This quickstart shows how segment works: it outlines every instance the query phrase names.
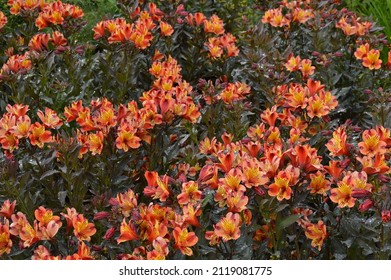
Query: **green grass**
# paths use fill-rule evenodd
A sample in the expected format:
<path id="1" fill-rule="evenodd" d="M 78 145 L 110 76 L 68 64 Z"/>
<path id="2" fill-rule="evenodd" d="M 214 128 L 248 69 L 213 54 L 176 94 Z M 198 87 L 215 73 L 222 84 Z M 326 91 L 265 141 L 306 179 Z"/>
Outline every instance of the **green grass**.
<path id="1" fill-rule="evenodd" d="M 384 32 L 389 40 L 391 39 L 391 0 L 347 0 L 346 2 L 348 7 L 352 10 L 357 12 L 361 15 L 366 16 L 373 16 L 373 20 L 377 22 L 380 25 L 384 27 Z"/>
<path id="2" fill-rule="evenodd" d="M 83 9 L 84 13 L 84 19 L 87 23 L 80 35 L 80 41 L 91 40 L 93 34 L 92 29 L 99 21 L 112 18 L 114 14 L 118 13 L 119 11 L 116 4 L 118 2 L 115 0 L 63 0 L 64 3 L 69 3 L 78 6 Z"/>

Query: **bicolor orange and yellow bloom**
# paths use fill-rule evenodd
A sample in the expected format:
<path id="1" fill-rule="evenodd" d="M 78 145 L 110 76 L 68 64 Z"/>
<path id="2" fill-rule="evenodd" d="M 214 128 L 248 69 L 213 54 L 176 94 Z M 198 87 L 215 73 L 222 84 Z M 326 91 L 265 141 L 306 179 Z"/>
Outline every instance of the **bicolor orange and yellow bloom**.
<path id="1" fill-rule="evenodd" d="M 4 254 L 9 254 L 11 251 L 12 246 L 12 242 L 10 233 L 9 228 L 9 223 L 6 219 L 4 224 L 0 222 L 0 256 L 2 256 Z"/>
<path id="2" fill-rule="evenodd" d="M 214 227 L 214 234 L 218 237 L 222 238 L 223 241 L 226 242 L 230 240 L 237 240 L 240 236 L 240 227 L 242 223 L 242 221 L 239 214 L 237 213 L 228 212 L 225 217 L 222 218 Z"/>
<path id="3" fill-rule="evenodd" d="M 85 219 L 83 214 L 79 214 L 72 217 L 72 223 L 74 231 L 73 231 L 78 240 L 83 241 L 83 240 L 87 241 L 91 241 L 91 236 L 95 234 L 96 233 L 96 229 L 93 223 L 89 223 L 87 219 L 86 218 Z"/>
<path id="4" fill-rule="evenodd" d="M 371 130 L 365 130 L 362 135 L 362 142 L 358 143 L 358 145 L 361 154 L 369 156 L 382 155 L 386 153 L 386 142 L 382 141 L 378 132 L 374 129 L 369 129 Z"/>
<path id="5" fill-rule="evenodd" d="M 318 223 L 308 225 L 305 229 L 305 233 L 306 237 L 312 240 L 311 245 L 313 247 L 317 247 L 319 251 L 321 250 L 325 239 L 326 239 L 328 235 L 327 233 L 326 226 L 323 221 L 319 220 Z"/>
<path id="6" fill-rule="evenodd" d="M 347 180 L 343 180 L 338 182 L 338 188 L 332 188 L 331 191 L 330 199 L 335 203 L 337 203 L 339 208 L 342 208 L 347 207 L 352 208 L 355 204 L 356 199 L 352 197 L 352 187 L 345 181 Z"/>
<path id="7" fill-rule="evenodd" d="M 191 247 L 198 243 L 198 238 L 195 234 L 194 232 L 189 232 L 187 228 L 174 227 L 173 235 L 175 242 L 175 247 L 181 251 L 184 255 L 192 256 L 193 254 Z"/>
<path id="8" fill-rule="evenodd" d="M 118 239 L 117 238 L 117 243 L 119 244 L 123 242 L 129 241 L 136 240 L 139 238 L 134 226 L 131 221 L 127 222 L 126 223 L 126 219 L 124 218 L 121 224 L 120 229 L 120 235 Z"/>

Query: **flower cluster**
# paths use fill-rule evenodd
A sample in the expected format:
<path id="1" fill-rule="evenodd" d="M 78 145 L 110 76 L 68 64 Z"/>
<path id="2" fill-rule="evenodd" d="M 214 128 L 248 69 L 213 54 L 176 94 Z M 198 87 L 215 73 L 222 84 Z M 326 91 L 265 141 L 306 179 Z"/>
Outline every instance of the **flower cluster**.
<path id="1" fill-rule="evenodd" d="M 285 68 L 290 72 L 292 72 L 300 70 L 304 79 L 305 79 L 314 74 L 315 68 L 312 64 L 312 63 L 310 59 L 301 59 L 300 56 L 295 57 L 292 53 L 290 55 L 287 62 L 286 61 Z"/>
<path id="2" fill-rule="evenodd" d="M 354 54 L 357 59 L 362 60 L 362 64 L 363 66 L 369 68 L 370 70 L 374 70 L 380 69 L 382 64 L 382 60 L 380 58 L 380 52 L 379 50 L 371 49 L 368 43 L 367 43 L 363 45 L 360 45 L 357 49 Z"/>
<path id="3" fill-rule="evenodd" d="M 7 61 L 2 67 L 0 70 L 0 75 L 8 75 L 18 73 L 26 73 L 32 67 L 32 63 L 30 58 L 30 54 L 31 53 L 27 52 L 25 54 L 19 55 L 18 54 L 10 56 Z"/>
<path id="4" fill-rule="evenodd" d="M 361 22 L 360 19 L 354 15 L 352 16 L 344 16 L 340 19 L 336 25 L 337 28 L 341 29 L 344 33 L 345 35 L 350 36 L 355 35 L 359 36 L 363 36 L 367 34 L 372 26 L 373 24 L 370 22 L 364 21 L 366 22 Z"/>
<path id="5" fill-rule="evenodd" d="M 176 116 L 194 123 L 200 115 L 199 111 L 191 96 L 192 88 L 187 82 L 182 80 L 181 73 L 181 68 L 171 56 L 165 61 L 156 60 L 149 71 L 156 79 L 151 90 L 144 93 L 140 100 L 142 104 L 141 109 L 134 100 L 126 104 L 120 104 L 116 110 L 112 103 L 105 98 L 91 101 L 90 107 L 84 107 L 81 100 L 74 102 L 64 109 L 64 120 L 60 118 L 56 112 L 47 107 L 44 112 L 38 110 L 37 115 L 41 122 L 32 123 L 30 118 L 27 114 L 29 106 L 20 104 L 12 106 L 7 105 L 7 112 L 0 120 L 0 139 L 1 147 L 10 155 L 19 147 L 19 143 L 24 139 L 28 139 L 31 145 L 42 148 L 47 143 L 56 142 L 61 143 L 61 139 L 52 136 L 52 130 L 58 130 L 65 123 L 70 123 L 74 121 L 80 126 L 77 132 L 77 143 L 81 145 L 80 157 L 89 151 L 94 155 L 102 152 L 104 140 L 112 128 L 117 130 L 115 143 L 117 148 L 126 151 L 138 148 L 143 140 L 150 144 L 151 135 L 147 132 L 156 125 L 164 123 L 171 123 Z M 38 46 L 44 46 L 43 39 L 49 36 L 38 35 L 30 43 L 38 50 Z M 20 70 L 12 67 L 8 68 L 12 71 Z M 37 43 L 40 37 L 41 45 Z"/>
<path id="6" fill-rule="evenodd" d="M 64 36 L 63 34 L 58 31 L 55 31 L 51 34 L 37 34 L 32 37 L 28 45 L 30 50 L 38 52 L 47 51 L 50 49 L 50 45 L 52 45 L 57 48 L 66 46 L 67 44 L 67 40 Z"/>
<path id="7" fill-rule="evenodd" d="M 36 25 L 40 30 L 46 27 L 54 25 L 63 25 L 67 21 L 74 19 L 81 19 L 84 15 L 82 9 L 77 6 L 69 4 L 63 3 L 60 0 L 55 2 L 47 3 L 42 9 L 35 22 Z"/>
<path id="8" fill-rule="evenodd" d="M 283 1 L 279 8 L 267 10 L 261 20 L 263 23 L 267 23 L 274 27 L 282 27 L 286 26 L 289 28 L 290 25 L 295 22 L 303 24 L 305 23 L 314 17 L 314 13 L 312 9 L 308 5 L 305 1 L 291 1 L 293 2 Z M 287 12 L 284 11 L 287 10 Z"/>
<path id="9" fill-rule="evenodd" d="M 10 13 L 14 15 L 22 14 L 37 10 L 38 11 L 44 8 L 46 4 L 45 0 L 8 0 L 7 4 L 10 8 Z"/>

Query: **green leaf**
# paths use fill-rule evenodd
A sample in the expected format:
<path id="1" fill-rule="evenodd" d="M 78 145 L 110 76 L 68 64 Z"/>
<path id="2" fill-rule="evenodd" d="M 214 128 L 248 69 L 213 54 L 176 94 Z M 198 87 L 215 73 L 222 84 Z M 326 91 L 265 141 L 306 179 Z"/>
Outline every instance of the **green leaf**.
<path id="1" fill-rule="evenodd" d="M 40 180 L 42 180 L 46 178 L 55 174 L 61 173 L 60 171 L 56 170 L 51 170 L 44 172 L 40 178 Z"/>
<path id="2" fill-rule="evenodd" d="M 280 231 L 288 227 L 297 221 L 300 217 L 300 215 L 294 214 L 296 215 L 291 215 L 287 217 L 284 218 L 278 222 L 277 223 L 277 230 L 281 230 Z"/>
<path id="3" fill-rule="evenodd" d="M 64 206 L 65 204 L 65 200 L 67 195 L 67 191 L 60 191 L 57 196 L 59 201 L 60 201 L 61 206 Z"/>

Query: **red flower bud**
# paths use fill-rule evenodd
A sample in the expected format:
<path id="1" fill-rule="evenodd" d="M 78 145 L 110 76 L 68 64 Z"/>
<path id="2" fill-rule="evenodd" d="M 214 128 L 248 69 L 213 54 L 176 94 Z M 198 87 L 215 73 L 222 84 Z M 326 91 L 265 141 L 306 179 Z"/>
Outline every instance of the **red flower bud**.
<path id="1" fill-rule="evenodd" d="M 350 159 L 347 159 L 343 160 L 340 164 L 341 168 L 346 168 L 350 163 L 351 162 Z"/>
<path id="2" fill-rule="evenodd" d="M 94 215 L 94 220 L 101 220 L 105 219 L 109 217 L 109 213 L 105 211 L 101 211 L 103 212 L 99 212 Z"/>
<path id="3" fill-rule="evenodd" d="M 371 208 L 373 205 L 373 201 L 371 199 L 367 199 L 362 203 L 360 204 L 359 209 L 360 212 L 364 212 Z"/>
<path id="4" fill-rule="evenodd" d="M 111 227 L 111 228 L 107 230 L 104 236 L 104 239 L 107 240 L 111 238 L 111 236 L 112 238 L 115 232 L 115 228 L 113 227 Z"/>
<path id="5" fill-rule="evenodd" d="M 391 178 L 383 174 L 379 174 L 378 176 L 379 180 L 383 183 L 389 183 L 391 180 Z"/>
<path id="6" fill-rule="evenodd" d="M 355 189 L 357 190 L 353 190 L 352 193 L 352 197 L 357 198 L 362 198 L 366 197 L 370 195 L 370 192 L 369 192 L 365 190 L 359 189 Z"/>
<path id="7" fill-rule="evenodd" d="M 255 193 L 261 196 L 265 195 L 265 191 L 260 187 L 255 187 L 253 188 L 255 192 Z"/>
<path id="8" fill-rule="evenodd" d="M 382 210 L 381 216 L 383 223 L 387 223 L 389 222 L 391 218 L 391 214 L 390 210 Z"/>

